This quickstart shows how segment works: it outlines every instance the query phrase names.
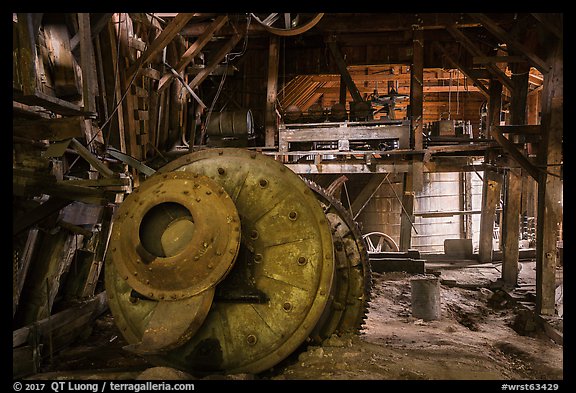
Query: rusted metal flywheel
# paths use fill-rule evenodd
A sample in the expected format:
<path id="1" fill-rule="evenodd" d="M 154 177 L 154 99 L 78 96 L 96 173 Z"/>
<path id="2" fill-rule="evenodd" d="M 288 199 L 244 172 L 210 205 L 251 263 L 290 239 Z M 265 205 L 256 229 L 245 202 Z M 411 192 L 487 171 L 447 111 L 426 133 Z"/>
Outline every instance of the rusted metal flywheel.
<path id="1" fill-rule="evenodd" d="M 105 269 L 105 281 L 111 310 L 117 324 L 129 345 L 127 349 L 146 356 L 156 363 L 182 369 L 197 375 L 215 373 L 259 373 L 275 366 L 308 340 L 320 341 L 332 335 L 356 331 L 361 328 L 369 298 L 370 274 L 365 244 L 355 224 L 343 208 L 314 183 L 305 181 L 282 164 L 265 155 L 244 149 L 224 148 L 204 150 L 181 157 L 168 164 L 141 184 L 139 190 L 129 195 L 117 211 Z"/>

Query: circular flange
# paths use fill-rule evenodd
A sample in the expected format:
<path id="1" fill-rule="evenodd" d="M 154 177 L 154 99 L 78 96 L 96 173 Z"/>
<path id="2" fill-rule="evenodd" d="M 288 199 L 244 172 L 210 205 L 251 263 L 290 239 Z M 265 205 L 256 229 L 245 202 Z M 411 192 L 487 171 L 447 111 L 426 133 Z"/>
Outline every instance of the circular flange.
<path id="1" fill-rule="evenodd" d="M 109 252 L 118 274 L 130 287 L 143 296 L 155 300 L 177 300 L 196 295 L 217 284 L 231 269 L 239 250 L 241 233 L 239 216 L 234 204 L 222 187 L 207 177 L 187 172 L 171 172 L 152 176 L 122 202 L 116 214 L 109 247 Z"/>
<path id="2" fill-rule="evenodd" d="M 251 286 L 265 297 L 265 301 L 220 300 L 216 297 L 202 326 L 188 342 L 162 356 L 158 361 L 195 374 L 222 373 L 259 373 L 274 366 L 291 354 L 305 342 L 327 308 L 333 283 L 335 268 L 331 233 L 329 224 L 313 193 L 298 175 L 270 157 L 243 149 L 226 148 L 205 150 L 181 157 L 159 169 L 157 174 L 178 173 L 197 173 L 211 178 L 224 188 L 236 205 L 242 224 L 242 242 L 240 254 L 249 256 L 236 262 L 230 273 L 217 288 L 226 286 L 233 277 L 245 277 Z M 134 308 L 124 300 L 116 303 L 121 309 L 123 327 L 134 332 L 126 334 L 136 336 L 142 329 L 139 320 L 148 310 Z"/>

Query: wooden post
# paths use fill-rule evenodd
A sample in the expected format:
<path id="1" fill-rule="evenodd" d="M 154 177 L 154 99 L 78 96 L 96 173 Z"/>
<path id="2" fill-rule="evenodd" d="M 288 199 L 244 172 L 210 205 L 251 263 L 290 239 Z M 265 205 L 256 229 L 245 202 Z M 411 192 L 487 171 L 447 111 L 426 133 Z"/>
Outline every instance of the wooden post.
<path id="1" fill-rule="evenodd" d="M 502 279 L 506 287 L 514 288 L 517 284 L 518 274 L 519 245 L 522 181 L 521 170 L 512 168 L 506 172 L 505 185 L 505 198 L 503 210 L 503 214 L 501 247 L 502 251 Z M 522 125 L 526 124 L 526 106 L 528 90 L 528 79 L 530 67 L 527 63 L 514 63 L 511 66 L 513 72 L 512 81 L 514 88 L 511 98 L 510 113 L 510 125 Z"/>
<path id="2" fill-rule="evenodd" d="M 402 202 L 403 208 L 401 212 L 400 244 L 399 245 L 400 251 L 406 251 L 411 248 L 411 242 L 412 224 L 414 220 L 413 209 L 414 202 L 413 179 L 412 173 L 406 172 L 404 174 L 403 191 Z"/>
<path id="3" fill-rule="evenodd" d="M 502 277 L 504 284 L 508 287 L 513 288 L 517 285 L 518 273 L 519 243 L 520 211 L 522 182 L 520 169 L 512 168 L 506 172 L 506 187 L 505 192 L 503 229 L 502 250 Z"/>
<path id="4" fill-rule="evenodd" d="M 423 32 L 422 28 L 415 28 L 413 31 L 413 59 L 411 69 L 410 92 L 410 107 L 412 116 L 411 139 L 413 142 L 413 148 L 420 151 L 423 147 L 423 138 L 422 134 L 423 128 L 423 67 L 424 58 L 423 37 Z"/>
<path id="5" fill-rule="evenodd" d="M 267 88 L 265 116 L 265 147 L 271 147 L 275 146 L 275 141 L 278 130 L 277 129 L 276 113 L 275 106 L 277 95 L 278 65 L 279 61 L 279 41 L 277 36 L 270 36 L 269 48 L 268 69 Z"/>
<path id="6" fill-rule="evenodd" d="M 345 106 L 346 104 L 346 98 L 347 94 L 346 83 L 343 76 L 341 74 L 340 78 L 339 95 L 339 102 L 340 104 Z"/>
<path id="7" fill-rule="evenodd" d="M 538 156 L 538 161 L 547 171 L 541 171 L 538 183 L 538 205 L 536 271 L 536 312 L 545 315 L 555 315 L 555 280 L 557 252 L 557 237 L 563 214 L 561 202 L 562 182 L 561 176 L 563 121 L 563 45 L 562 41 L 556 41 L 553 46 L 546 62 L 551 65 L 551 71 L 544 76 L 544 85 L 542 97 L 542 139 Z"/>
<path id="8" fill-rule="evenodd" d="M 501 175 L 495 171 L 489 169 L 484 171 L 483 183 L 482 206 L 479 241 L 479 261 L 483 263 L 492 261 L 494 227 L 496 208 L 500 199 L 501 185 Z"/>
<path id="9" fill-rule="evenodd" d="M 496 206 L 500 200 L 501 184 L 501 176 L 494 171 L 489 169 L 484 171 L 482 198 L 482 208 L 480 228 L 479 249 L 479 262 L 488 262 L 492 260 L 493 244 L 493 236 Z M 487 122 L 489 131 L 494 126 L 498 126 L 500 122 L 502 84 L 499 80 L 491 79 L 489 85 L 489 90 L 490 96 L 488 108 L 488 117 Z M 485 154 L 484 162 L 487 166 L 492 160 L 494 154 L 490 151 Z M 488 139 L 493 138 L 492 132 L 488 132 Z"/>

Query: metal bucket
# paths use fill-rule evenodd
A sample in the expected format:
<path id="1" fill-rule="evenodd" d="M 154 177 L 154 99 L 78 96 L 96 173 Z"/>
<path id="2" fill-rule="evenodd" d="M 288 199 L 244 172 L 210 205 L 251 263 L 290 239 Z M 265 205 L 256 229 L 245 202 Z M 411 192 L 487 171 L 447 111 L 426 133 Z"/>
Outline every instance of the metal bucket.
<path id="1" fill-rule="evenodd" d="M 220 112 L 213 112 L 210 116 L 210 120 L 206 131 L 207 135 L 212 136 L 224 137 L 227 136 L 251 136 L 254 132 L 253 117 L 250 109 L 242 109 L 244 110 Z"/>
<path id="2" fill-rule="evenodd" d="M 412 313 L 413 317 L 425 320 L 425 321 L 436 320 L 440 319 L 441 311 L 440 284 L 438 277 L 433 277 L 415 278 L 411 280 L 410 279 L 411 289 Z"/>

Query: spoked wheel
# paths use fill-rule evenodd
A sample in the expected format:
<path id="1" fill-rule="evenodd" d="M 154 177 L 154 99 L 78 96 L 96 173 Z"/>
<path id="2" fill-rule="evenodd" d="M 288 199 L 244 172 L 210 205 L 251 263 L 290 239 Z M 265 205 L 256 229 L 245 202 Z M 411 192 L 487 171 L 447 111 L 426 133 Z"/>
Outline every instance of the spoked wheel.
<path id="1" fill-rule="evenodd" d="M 316 25 L 324 15 L 324 13 L 311 14 L 289 13 L 272 13 L 270 14 L 251 14 L 254 19 L 267 30 L 272 33 L 281 36 L 292 36 L 304 33 Z"/>
<path id="2" fill-rule="evenodd" d="M 392 237 L 384 233 L 380 232 L 369 232 L 371 233 L 364 234 L 363 237 L 368 247 L 368 254 L 374 254 L 384 252 L 398 252 L 399 248 L 397 244 Z"/>

